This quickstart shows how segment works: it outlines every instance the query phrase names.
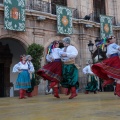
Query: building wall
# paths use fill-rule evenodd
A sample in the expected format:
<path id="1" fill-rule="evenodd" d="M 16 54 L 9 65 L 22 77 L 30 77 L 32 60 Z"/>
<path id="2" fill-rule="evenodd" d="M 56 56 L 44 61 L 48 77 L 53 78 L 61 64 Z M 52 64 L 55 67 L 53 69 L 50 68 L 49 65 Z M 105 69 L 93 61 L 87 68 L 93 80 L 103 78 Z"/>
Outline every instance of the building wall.
<path id="1" fill-rule="evenodd" d="M 38 11 L 32 11 L 26 10 L 26 31 L 24 32 L 20 32 L 5 30 L 4 27 L 4 17 L 3 10 L 4 10 L 3 6 L 0 6 L 0 39 L 5 38 L 7 37 L 16 39 L 21 42 L 24 47 L 26 47 L 32 43 L 35 43 L 43 45 L 46 51 L 47 46 L 54 40 L 60 40 L 67 35 L 63 35 L 57 34 L 57 26 L 56 15 L 52 15 L 51 13 L 45 13 Z M 95 38 L 100 36 L 100 24 L 95 22 L 82 19 L 73 19 L 73 34 L 68 36 L 70 36 L 72 39 L 71 45 L 72 44 L 78 49 L 79 53 L 78 57 L 76 59 L 76 63 L 80 66 L 79 73 L 79 78 L 80 88 L 84 88 L 86 84 L 86 78 L 84 74 L 83 76 L 82 70 L 88 60 L 91 59 L 91 55 L 88 49 L 88 43 L 90 39 L 94 43 Z M 84 18 L 84 16 L 89 14 L 93 12 L 93 0 L 73 0 L 66 0 L 68 1 L 67 5 L 69 6 L 67 7 L 75 8 L 78 10 L 79 18 Z M 119 16 L 119 7 L 120 1 L 118 0 L 106 0 L 106 14 L 110 16 L 114 16 L 116 18 L 117 26 L 115 26 L 113 27 L 114 33 L 117 37 L 118 43 L 119 43 L 120 34 L 119 29 L 120 31 L 119 21 L 120 17 Z M 42 81 L 41 81 L 39 89 L 40 92 L 38 93 L 43 94 L 45 90 L 46 82 Z M 37 18 L 39 16 L 44 16 L 46 19 L 43 21 L 38 21 Z M 90 24 L 94 26 L 91 28 L 87 28 L 86 29 L 85 24 Z M 42 60 L 42 65 L 46 64 L 45 63 L 45 53 L 44 51 L 44 56 Z M 13 58 L 14 63 L 18 61 L 18 59 Z M 46 1 L 48 0 L 43 0 Z M 12 65 L 11 68 L 13 67 Z"/>

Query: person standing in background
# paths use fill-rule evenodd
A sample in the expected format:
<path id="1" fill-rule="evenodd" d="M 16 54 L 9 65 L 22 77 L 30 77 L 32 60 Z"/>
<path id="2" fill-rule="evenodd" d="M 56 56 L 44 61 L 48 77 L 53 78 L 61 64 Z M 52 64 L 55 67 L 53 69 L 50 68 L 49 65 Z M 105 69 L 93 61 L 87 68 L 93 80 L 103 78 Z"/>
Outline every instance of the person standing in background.
<path id="1" fill-rule="evenodd" d="M 30 65 L 30 69 L 26 61 L 26 55 L 21 55 L 20 58 L 20 62 L 18 62 L 15 66 L 14 64 L 13 71 L 11 72 L 18 73 L 18 76 L 16 82 L 16 88 L 20 89 L 19 90 L 19 99 L 21 99 L 25 98 L 25 94 L 27 89 L 30 88 L 31 88 L 31 83 L 30 76 L 29 72 L 34 72 L 32 68 L 31 67 Z"/>
<path id="2" fill-rule="evenodd" d="M 85 91 L 86 89 L 85 94 L 88 94 L 90 92 L 94 92 L 94 94 L 98 93 L 96 92 L 98 89 L 98 78 L 91 70 L 91 65 L 92 65 L 90 61 L 89 61 L 87 66 L 83 68 L 83 73 L 86 74 L 87 74 L 87 85 L 85 89 Z"/>

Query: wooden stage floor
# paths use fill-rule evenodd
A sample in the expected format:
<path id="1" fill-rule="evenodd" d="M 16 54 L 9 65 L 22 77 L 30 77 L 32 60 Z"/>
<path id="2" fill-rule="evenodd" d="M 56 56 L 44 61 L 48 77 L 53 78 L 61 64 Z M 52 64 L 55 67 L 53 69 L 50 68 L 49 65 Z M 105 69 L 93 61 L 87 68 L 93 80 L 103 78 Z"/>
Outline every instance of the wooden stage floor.
<path id="1" fill-rule="evenodd" d="M 99 92 L 98 94 L 94 94 L 92 93 L 88 94 L 80 93 L 79 94 L 76 98 L 72 99 L 68 99 L 69 96 L 65 96 L 64 94 L 60 94 L 61 99 L 54 98 L 53 95 L 43 95 L 35 96 L 31 98 L 23 99 L 18 99 L 18 97 L 6 98 L 0 98 L 0 120 L 120 120 L 120 98 L 116 96 L 114 96 L 113 92 Z"/>

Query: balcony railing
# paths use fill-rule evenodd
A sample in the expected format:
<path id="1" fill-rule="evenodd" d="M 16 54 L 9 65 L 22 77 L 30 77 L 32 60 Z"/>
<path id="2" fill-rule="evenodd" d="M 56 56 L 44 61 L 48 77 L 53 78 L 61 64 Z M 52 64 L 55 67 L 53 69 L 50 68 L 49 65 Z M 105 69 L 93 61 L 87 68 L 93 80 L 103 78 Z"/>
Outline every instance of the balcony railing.
<path id="1" fill-rule="evenodd" d="M 78 19 L 79 18 L 78 14 L 77 9 L 71 8 L 73 15 L 72 17 Z M 51 13 L 56 15 L 56 6 L 57 5 L 53 4 L 51 6 Z"/>
<path id="2" fill-rule="evenodd" d="M 31 10 L 41 11 L 42 12 L 54 14 L 56 15 L 56 7 L 53 7 L 57 5 L 54 5 L 48 2 L 39 0 L 26 0 L 26 9 Z M 73 18 L 79 19 L 78 18 L 78 16 L 77 9 L 72 9 L 71 7 L 73 14 Z M 0 0 L 0 4 L 3 4 L 3 0 Z"/>
<path id="3" fill-rule="evenodd" d="M 30 1 L 26 2 L 26 9 L 39 11 L 48 13 L 52 12 L 50 10 L 50 3 L 48 2 L 43 1 L 39 0 L 28 0 Z"/>
<path id="4" fill-rule="evenodd" d="M 100 23 L 100 19 L 99 14 L 97 16 L 94 12 L 90 14 L 89 14 L 91 22 L 92 21 L 94 21 Z M 115 24 L 116 26 L 116 21 L 114 16 L 112 20 L 114 26 Z"/>
<path id="5" fill-rule="evenodd" d="M 54 4 L 49 3 L 49 2 L 38 0 L 26 0 L 26 9 L 31 10 L 41 11 L 42 12 L 54 14 L 56 15 L 56 5 Z M 94 13 L 89 14 L 91 18 L 89 19 L 92 21 L 100 23 L 100 19 L 98 14 L 97 16 L 97 14 L 93 12 Z M 78 13 L 77 9 L 75 9 L 71 8 L 73 13 L 73 18 L 79 19 L 80 18 Z M 116 25 L 115 17 L 113 17 L 113 25 Z M 0 0 L 0 4 L 3 4 L 3 1 L 5 0 Z"/>

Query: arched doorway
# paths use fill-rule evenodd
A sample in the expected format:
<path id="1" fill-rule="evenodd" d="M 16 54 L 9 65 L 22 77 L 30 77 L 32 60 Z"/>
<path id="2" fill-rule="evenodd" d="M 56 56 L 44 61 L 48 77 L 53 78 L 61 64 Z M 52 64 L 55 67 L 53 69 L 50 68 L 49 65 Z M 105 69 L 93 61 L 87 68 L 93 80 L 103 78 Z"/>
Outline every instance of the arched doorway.
<path id="1" fill-rule="evenodd" d="M 4 97 L 17 96 L 18 93 L 15 91 L 19 91 L 15 89 L 15 84 L 17 76 L 17 74 L 12 73 L 12 69 L 15 64 L 19 62 L 20 55 L 22 54 L 26 54 L 26 49 L 27 47 L 19 40 L 13 38 L 9 38 L 10 37 L 6 38 L 1 38 L 0 41 L 0 97 Z"/>
<path id="2" fill-rule="evenodd" d="M 4 45 L 2 45 L 1 41 L 0 43 L 0 80 L 1 78 L 0 83 L 0 97 L 4 97 L 7 96 L 5 97 L 9 96 L 9 90 L 12 85 L 11 83 L 10 85 L 10 67 L 12 60 L 12 53 L 11 55 L 10 50 L 8 44 Z"/>

